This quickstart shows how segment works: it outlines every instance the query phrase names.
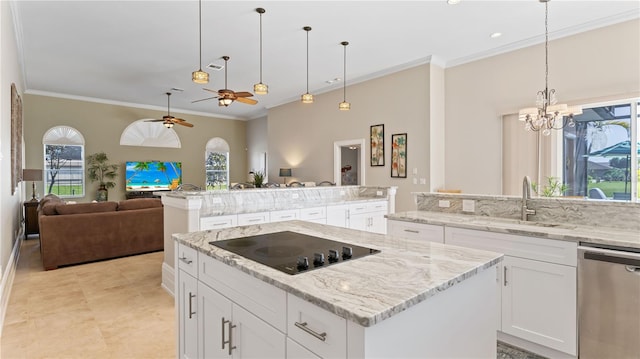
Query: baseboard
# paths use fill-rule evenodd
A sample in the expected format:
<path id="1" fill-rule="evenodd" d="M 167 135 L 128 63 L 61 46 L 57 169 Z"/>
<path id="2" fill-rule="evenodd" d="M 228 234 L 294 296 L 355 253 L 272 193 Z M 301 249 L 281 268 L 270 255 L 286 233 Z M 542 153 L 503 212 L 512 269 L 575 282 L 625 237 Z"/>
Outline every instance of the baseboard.
<path id="1" fill-rule="evenodd" d="M 163 262 L 162 267 L 162 282 L 161 287 L 166 291 L 172 296 L 174 296 L 174 291 L 175 285 L 174 287 L 175 279 L 174 268 L 169 265 L 165 262 Z"/>
<path id="2" fill-rule="evenodd" d="M 528 351 L 542 356 L 547 358 L 562 359 L 577 359 L 577 357 L 569 354 L 528 341 L 505 333 L 498 331 L 498 340 L 511 345 Z"/>
<path id="3" fill-rule="evenodd" d="M 2 337 L 2 330 L 4 325 L 4 321 L 8 305 L 12 287 L 16 272 L 23 235 L 21 230 L 16 240 L 10 256 L 0 284 L 0 337 Z"/>

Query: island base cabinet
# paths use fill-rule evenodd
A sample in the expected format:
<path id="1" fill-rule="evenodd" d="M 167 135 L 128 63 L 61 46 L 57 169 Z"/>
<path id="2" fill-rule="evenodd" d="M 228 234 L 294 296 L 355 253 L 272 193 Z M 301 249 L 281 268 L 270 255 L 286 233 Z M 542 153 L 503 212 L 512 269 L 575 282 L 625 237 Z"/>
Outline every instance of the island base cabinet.
<path id="1" fill-rule="evenodd" d="M 373 326 L 363 327 L 351 321 L 347 321 L 348 358 L 496 358 L 496 347 L 497 335 L 495 324 L 497 315 L 496 296 L 496 269 L 492 267 L 424 301 Z"/>
<path id="2" fill-rule="evenodd" d="M 503 261 L 502 318 L 502 331 L 506 333 L 576 356 L 576 335 L 577 331 L 576 322 L 576 292 L 571 288 L 576 288 L 576 268 L 569 266 L 524 259 L 515 257 L 505 256 Z"/>
<path id="3" fill-rule="evenodd" d="M 180 269 L 178 284 L 179 288 L 178 308 L 179 332 L 179 337 L 178 354 L 179 358 L 188 359 L 194 359 L 198 358 L 198 313 L 196 312 L 197 304 L 198 283 L 196 279 Z"/>
<path id="4" fill-rule="evenodd" d="M 322 359 L 318 356 L 312 352 L 289 338 L 287 338 L 286 347 L 286 359 Z"/>

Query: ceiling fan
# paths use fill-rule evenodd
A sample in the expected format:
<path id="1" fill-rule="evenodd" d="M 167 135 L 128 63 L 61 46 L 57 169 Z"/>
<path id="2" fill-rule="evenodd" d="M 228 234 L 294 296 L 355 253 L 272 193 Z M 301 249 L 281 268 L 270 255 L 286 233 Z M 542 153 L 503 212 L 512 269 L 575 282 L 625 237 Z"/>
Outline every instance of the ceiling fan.
<path id="1" fill-rule="evenodd" d="M 254 96 L 249 92 L 235 92 L 227 88 L 227 63 L 230 58 L 229 56 L 223 56 L 225 63 L 225 88 L 217 91 L 205 88 L 203 90 L 216 93 L 219 95 L 194 101 L 192 103 L 218 98 L 218 105 L 226 107 L 235 101 L 251 105 L 254 105 L 258 103 L 258 101 L 253 99 L 247 98 Z"/>
<path id="2" fill-rule="evenodd" d="M 170 100 L 171 92 L 167 92 L 167 115 L 163 116 L 162 119 L 157 119 L 147 120 L 144 122 L 163 122 L 163 125 L 168 128 L 172 128 L 174 124 L 177 124 L 188 127 L 194 127 L 194 125 L 185 121 L 184 119 L 177 118 L 170 115 Z"/>

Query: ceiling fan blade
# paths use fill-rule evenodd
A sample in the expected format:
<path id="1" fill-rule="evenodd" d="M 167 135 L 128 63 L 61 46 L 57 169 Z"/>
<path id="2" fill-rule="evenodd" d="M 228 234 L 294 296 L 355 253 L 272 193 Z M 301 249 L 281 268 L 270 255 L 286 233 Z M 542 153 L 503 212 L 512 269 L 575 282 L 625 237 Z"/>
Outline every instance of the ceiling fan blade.
<path id="1" fill-rule="evenodd" d="M 235 99 L 239 102 L 247 104 L 254 105 L 258 103 L 256 100 L 243 97 L 238 97 Z"/>
<path id="2" fill-rule="evenodd" d="M 254 95 L 249 92 L 235 92 L 235 95 L 238 97 L 251 97 Z"/>
<path id="3" fill-rule="evenodd" d="M 218 91 L 216 90 L 212 90 L 207 88 L 203 88 L 203 90 L 211 92 L 218 93 Z"/>
<path id="4" fill-rule="evenodd" d="M 176 124 L 188 127 L 194 127 L 194 125 L 185 121 L 181 122 L 173 122 Z"/>
<path id="5" fill-rule="evenodd" d="M 152 119 L 148 120 L 145 120 L 145 122 L 163 122 L 166 120 L 162 119 Z"/>
<path id="6" fill-rule="evenodd" d="M 183 122 L 186 120 L 179 118 L 174 118 L 170 120 L 173 122 L 177 122 L 175 123 L 179 122 Z"/>
<path id="7" fill-rule="evenodd" d="M 193 103 L 209 100 L 214 99 L 220 97 L 218 96 L 213 96 L 215 97 L 211 97 L 198 100 L 192 101 L 192 103 Z"/>

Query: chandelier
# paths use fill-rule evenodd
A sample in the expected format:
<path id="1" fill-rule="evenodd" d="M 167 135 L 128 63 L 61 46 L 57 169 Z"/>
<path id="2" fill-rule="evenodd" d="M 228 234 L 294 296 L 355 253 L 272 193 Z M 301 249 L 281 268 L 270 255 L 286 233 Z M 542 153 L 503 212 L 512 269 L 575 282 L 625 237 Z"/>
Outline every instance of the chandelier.
<path id="1" fill-rule="evenodd" d="M 543 135 L 548 136 L 551 134 L 551 130 L 560 130 L 567 126 L 571 127 L 575 127 L 574 116 L 582 113 L 581 106 L 568 106 L 565 104 L 558 104 L 555 89 L 548 89 L 548 13 L 548 2 L 551 0 L 538 0 L 545 4 L 545 89 L 537 92 L 536 107 L 529 108 L 525 108 L 519 111 L 519 120 L 525 122 L 525 130 L 537 132 L 541 130 Z"/>

